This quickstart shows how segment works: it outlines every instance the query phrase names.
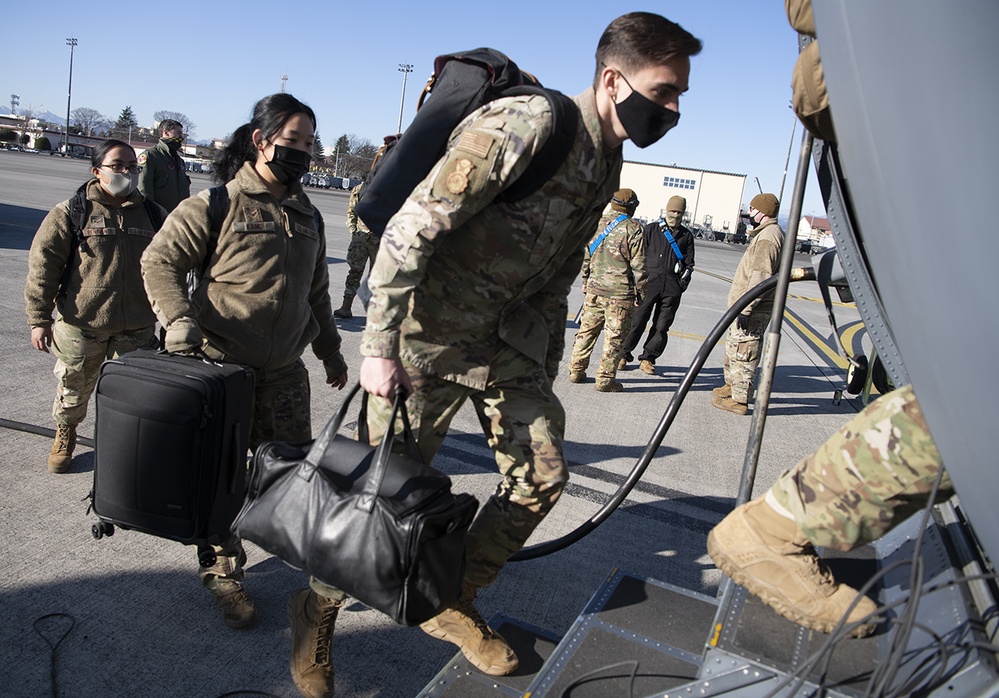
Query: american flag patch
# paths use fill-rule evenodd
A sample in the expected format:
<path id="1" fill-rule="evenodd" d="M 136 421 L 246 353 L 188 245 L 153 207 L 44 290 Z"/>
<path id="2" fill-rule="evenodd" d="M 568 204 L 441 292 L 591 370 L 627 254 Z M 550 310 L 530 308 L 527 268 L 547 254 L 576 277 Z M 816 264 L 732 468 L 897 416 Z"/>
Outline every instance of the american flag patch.
<path id="1" fill-rule="evenodd" d="M 494 142 L 493 137 L 485 134 L 473 132 L 465 132 L 460 137 L 454 149 L 464 151 L 483 159 L 487 157 Z"/>

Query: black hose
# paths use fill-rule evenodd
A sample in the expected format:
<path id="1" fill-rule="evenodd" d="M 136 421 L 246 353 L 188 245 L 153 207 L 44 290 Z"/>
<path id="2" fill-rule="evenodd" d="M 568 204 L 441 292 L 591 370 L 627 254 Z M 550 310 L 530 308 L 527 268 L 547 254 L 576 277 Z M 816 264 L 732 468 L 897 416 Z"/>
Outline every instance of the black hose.
<path id="1" fill-rule="evenodd" d="M 0 427 L 6 428 L 39 435 L 54 438 L 56 433 L 54 429 L 0 418 Z M 77 443 L 86 447 L 94 448 L 94 441 L 90 438 L 78 436 Z"/>
<path id="2" fill-rule="evenodd" d="M 639 481 L 650 463 L 672 424 L 683 401 L 711 351 L 744 308 L 761 296 L 778 285 L 778 276 L 772 276 L 748 291 L 725 312 L 704 341 L 682 379 L 652 437 L 639 459 L 617 491 L 593 516 L 574 530 L 559 538 L 521 549 L 511 557 L 510 561 L 521 561 L 534 559 L 559 551 L 580 540 L 594 530 L 618 508 Z M 813 268 L 801 268 L 791 272 L 791 281 L 815 280 L 815 274 Z"/>

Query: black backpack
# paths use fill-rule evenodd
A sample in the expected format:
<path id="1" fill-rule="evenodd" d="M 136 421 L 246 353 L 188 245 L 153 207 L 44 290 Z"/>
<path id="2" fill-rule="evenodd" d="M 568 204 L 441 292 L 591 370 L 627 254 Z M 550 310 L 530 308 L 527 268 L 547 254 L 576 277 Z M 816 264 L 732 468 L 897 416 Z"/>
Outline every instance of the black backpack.
<path id="1" fill-rule="evenodd" d="M 440 56 L 435 59 L 434 71 L 418 103 L 416 117 L 401 137 L 389 143 L 369 174 L 355 211 L 373 233 L 381 236 L 387 224 L 419 182 L 423 180 L 444 153 L 449 136 L 462 119 L 479 107 L 501 97 L 524 95 L 542 95 L 548 98 L 554 115 L 554 127 L 550 137 L 522 175 L 504 191 L 500 198 L 507 202 L 517 202 L 541 188 L 554 174 L 564 161 L 575 139 L 579 113 L 571 99 L 554 90 L 543 88 L 534 76 L 520 70 L 512 60 L 495 49 L 481 48 L 474 50 Z M 431 92 L 433 97 L 424 104 L 424 100 Z"/>
<path id="2" fill-rule="evenodd" d="M 83 232 L 86 225 L 88 213 L 88 206 L 86 192 L 89 181 L 79 187 L 70 202 L 70 223 L 73 236 L 73 247 L 69 258 L 60 278 L 58 295 L 62 297 L 66 296 L 72 258 L 82 248 L 86 249 L 86 242 Z M 161 214 L 161 209 L 148 199 L 144 198 L 143 203 L 149 220 L 154 232 L 158 232 L 164 222 L 164 218 Z"/>

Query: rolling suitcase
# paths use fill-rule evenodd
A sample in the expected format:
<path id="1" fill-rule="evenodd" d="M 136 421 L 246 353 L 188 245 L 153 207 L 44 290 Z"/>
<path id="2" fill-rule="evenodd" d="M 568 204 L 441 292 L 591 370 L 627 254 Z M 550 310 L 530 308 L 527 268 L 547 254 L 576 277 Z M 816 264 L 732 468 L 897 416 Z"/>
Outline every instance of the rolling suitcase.
<path id="1" fill-rule="evenodd" d="M 95 538 L 113 534 L 115 525 L 204 548 L 225 539 L 245 497 L 249 435 L 254 403 L 254 376 L 251 369 L 237 364 L 223 364 L 193 357 L 140 350 L 103 363 L 96 387 L 95 461 L 92 506 L 100 521 L 91 528 Z"/>

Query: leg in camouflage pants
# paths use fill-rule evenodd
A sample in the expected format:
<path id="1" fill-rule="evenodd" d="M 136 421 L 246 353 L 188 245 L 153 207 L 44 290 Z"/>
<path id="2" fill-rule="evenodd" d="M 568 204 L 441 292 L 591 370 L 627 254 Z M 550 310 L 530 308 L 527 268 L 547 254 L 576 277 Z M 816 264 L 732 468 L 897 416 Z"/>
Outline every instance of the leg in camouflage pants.
<path id="1" fill-rule="evenodd" d="M 817 450 L 781 476 L 767 494 L 767 503 L 777 511 L 795 520 L 813 545 L 848 551 L 881 537 L 895 525 L 925 506 L 927 497 L 943 464 L 911 386 L 905 386 L 873 402 Z M 948 497 L 954 490 L 946 472 L 941 483 L 941 496 Z"/>
<path id="2" fill-rule="evenodd" d="M 250 437 L 250 447 L 253 451 L 264 441 L 307 441 L 312 438 L 310 410 L 311 395 L 308 372 L 301 359 L 284 368 L 269 370 L 255 369 L 254 411 Z M 244 574 L 243 568 L 246 558 L 239 538 L 233 535 L 219 545 L 213 546 L 217 559 L 215 566 L 200 569 L 199 575 L 206 588 L 213 589 L 223 580 L 242 581 Z M 206 346 L 206 353 L 217 359 L 225 360 L 216 350 Z"/>
<path id="3" fill-rule="evenodd" d="M 730 328 L 726 348 L 724 369 L 725 373 L 725 382 L 731 386 L 733 401 L 743 404 L 748 404 L 753 396 L 756 369 L 760 358 L 761 342 L 770 318 L 770 312 L 765 313 L 754 313 L 750 315 L 747 330 L 740 329 L 734 322 Z"/>
<path id="4" fill-rule="evenodd" d="M 353 297 L 357 293 L 366 265 L 373 263 L 378 250 L 380 239 L 375 234 L 358 230 L 358 232 L 352 234 L 346 257 L 349 270 L 345 282 L 344 295 Z"/>
<path id="5" fill-rule="evenodd" d="M 92 332 L 67 324 L 60 318 L 54 322 L 52 349 L 57 361 L 53 371 L 57 379 L 56 397 L 53 406 L 53 417 L 57 425 L 77 426 L 86 417 L 89 401 L 99 376 L 100 367 L 104 360 L 142 348 L 149 348 L 155 344 L 154 329 L 152 325 L 146 328 L 114 334 Z"/>
<path id="6" fill-rule="evenodd" d="M 584 303 L 583 312 L 572 350 L 572 355 L 569 366 L 570 372 L 585 372 L 589 364 L 591 355 L 602 328 L 604 332 L 604 344 L 600 363 L 596 373 L 597 382 L 607 382 L 615 379 L 618 360 L 623 353 L 624 342 L 631 328 L 631 322 L 635 310 L 633 301 L 625 299 L 611 299 L 595 294 L 587 294 Z"/>
<path id="7" fill-rule="evenodd" d="M 477 589 L 491 584 L 507 559 L 522 547 L 536 527 L 556 502 L 568 478 L 568 470 L 562 455 L 564 432 L 564 411 L 541 367 L 512 349 L 504 348 L 495 357 L 488 385 L 481 392 L 428 374 L 407 363 L 406 368 L 412 379 L 414 392 L 405 402 L 423 459 L 429 463 L 443 442 L 452 419 L 467 398 L 472 401 L 503 478 L 494 493 L 481 508 L 468 533 L 465 583 Z M 372 444 L 378 443 L 386 431 L 391 405 L 386 399 L 370 398 L 368 422 Z"/>

